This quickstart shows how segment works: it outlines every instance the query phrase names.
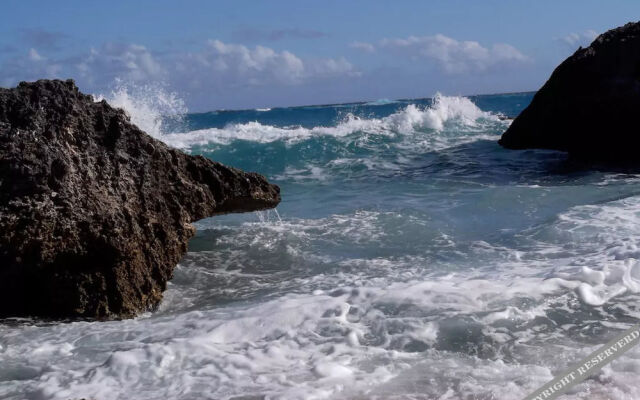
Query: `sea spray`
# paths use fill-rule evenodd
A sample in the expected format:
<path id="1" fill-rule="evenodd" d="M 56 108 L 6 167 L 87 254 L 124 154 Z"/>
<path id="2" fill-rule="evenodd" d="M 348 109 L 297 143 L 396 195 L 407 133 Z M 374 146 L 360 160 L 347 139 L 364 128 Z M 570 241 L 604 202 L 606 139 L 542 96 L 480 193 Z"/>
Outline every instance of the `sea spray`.
<path id="1" fill-rule="evenodd" d="M 154 137 L 162 140 L 163 135 L 166 131 L 167 125 L 178 126 L 188 111 L 184 102 L 177 93 L 169 91 L 160 84 L 153 85 L 149 84 L 141 85 L 118 80 L 111 91 L 106 94 L 99 94 L 94 96 L 97 101 L 106 100 L 110 105 L 124 109 L 130 117 L 132 122 L 144 131 Z"/>
<path id="2" fill-rule="evenodd" d="M 523 398 L 568 366 L 570 360 L 558 355 L 587 356 L 615 330 L 628 328 L 640 316 L 640 214 L 640 175 L 629 173 L 572 169 L 563 153 L 544 151 L 507 152 L 495 143 L 507 125 L 494 115 L 516 115 L 530 100 L 532 93 L 461 98 L 443 96 L 439 99 L 404 100 L 389 104 L 298 107 L 265 111 L 245 110 L 186 115 L 184 123 L 193 128 L 162 129 L 163 140 L 234 166 L 265 173 L 282 187 L 283 199 L 277 212 L 216 217 L 197 222 L 198 231 L 156 311 L 134 320 L 99 323 L 45 324 L 30 322 L 2 326 L 0 336 L 0 397 L 59 399 L 90 397 L 102 399 L 155 398 L 261 397 L 291 399 L 316 398 Z M 639 399 L 640 348 L 634 348 L 584 384 L 591 398 Z"/>
<path id="3" fill-rule="evenodd" d="M 320 136 L 345 137 L 359 133 L 386 136 L 404 135 L 418 132 L 422 130 L 439 131 L 445 129 L 446 125 L 474 128 L 483 121 L 495 123 L 498 119 L 496 115 L 480 110 L 469 98 L 445 96 L 438 94 L 434 97 L 432 105 L 420 106 L 409 104 L 385 117 L 377 118 L 368 118 L 348 113 L 333 125 L 308 127 L 298 126 L 284 126 L 266 125 L 257 121 L 229 124 L 222 128 L 211 128 L 163 135 L 163 140 L 179 148 L 184 148 L 211 143 L 220 144 L 228 144 L 233 141 L 242 140 L 263 143 L 278 141 L 293 143 Z"/>

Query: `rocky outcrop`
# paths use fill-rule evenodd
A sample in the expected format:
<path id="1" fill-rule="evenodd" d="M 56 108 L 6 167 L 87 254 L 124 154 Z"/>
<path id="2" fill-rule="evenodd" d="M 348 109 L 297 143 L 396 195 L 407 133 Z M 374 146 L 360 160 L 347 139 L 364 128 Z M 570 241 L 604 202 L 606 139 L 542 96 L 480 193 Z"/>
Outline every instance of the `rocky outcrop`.
<path id="1" fill-rule="evenodd" d="M 190 222 L 217 214 L 258 210 L 275 207 L 280 201 L 279 188 L 260 175 L 241 171 L 198 156 L 191 156 L 171 148 L 149 136 L 132 124 L 125 112 L 79 92 L 73 81 L 44 81 L 21 83 L 16 89 L 0 89 L 0 317 L 29 316 L 111 319 L 129 317 L 157 305 L 175 266 L 187 249 L 187 240 L 196 232 Z"/>
<path id="2" fill-rule="evenodd" d="M 557 67 L 549 79 L 534 97 L 531 103 L 513 122 L 499 141 L 502 146 L 512 149 L 541 148 L 565 151 L 579 158 L 596 161 L 640 162 L 640 124 L 637 119 L 640 108 L 640 23 L 630 23 L 601 35 L 587 48 L 581 48 Z"/>

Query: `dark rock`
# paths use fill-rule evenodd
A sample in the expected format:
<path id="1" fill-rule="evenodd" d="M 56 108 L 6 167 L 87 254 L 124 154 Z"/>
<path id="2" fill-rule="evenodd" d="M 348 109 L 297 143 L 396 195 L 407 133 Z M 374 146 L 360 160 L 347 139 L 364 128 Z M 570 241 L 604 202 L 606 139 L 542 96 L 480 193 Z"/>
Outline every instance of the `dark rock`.
<path id="1" fill-rule="evenodd" d="M 268 183 L 263 176 L 228 167 L 199 156 L 191 156 L 171 148 L 149 136 L 132 124 L 125 112 L 79 92 L 73 81 L 43 80 L 33 83 L 21 83 L 16 89 L 0 89 L 0 317 L 30 316 L 110 319 L 131 317 L 158 304 L 175 267 L 187 249 L 187 241 L 194 234 L 193 221 L 217 214 L 258 210 L 275 207 L 280 202 L 279 187 Z"/>
<path id="2" fill-rule="evenodd" d="M 640 107 L 640 23 L 629 23 L 621 27 L 609 31 L 596 38 L 588 48 L 581 48 L 557 67 L 549 79 L 534 97 L 531 103 L 513 122 L 499 141 L 502 146 L 512 149 L 541 148 L 565 151 L 578 158 L 593 161 L 618 162 L 640 162 L 640 125 L 637 118 Z"/>

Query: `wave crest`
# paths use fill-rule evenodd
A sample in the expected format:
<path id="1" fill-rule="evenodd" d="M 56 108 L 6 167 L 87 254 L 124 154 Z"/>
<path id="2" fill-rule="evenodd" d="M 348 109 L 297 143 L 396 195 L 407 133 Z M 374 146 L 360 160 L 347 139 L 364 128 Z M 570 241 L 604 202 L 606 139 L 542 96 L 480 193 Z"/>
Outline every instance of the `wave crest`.
<path id="1" fill-rule="evenodd" d="M 184 101 L 174 92 L 170 92 L 160 85 L 138 85 L 117 81 L 115 88 L 106 95 L 100 94 L 95 97 L 97 101 L 105 99 L 113 106 L 124 109 L 130 117 L 132 122 L 152 136 L 174 147 L 186 149 L 197 145 L 218 144 L 225 145 L 237 140 L 265 143 L 280 141 L 292 143 L 320 136 L 343 137 L 359 133 L 387 136 L 406 135 L 426 130 L 442 131 L 451 125 L 463 132 L 477 127 L 480 121 L 499 121 L 496 115 L 481 110 L 469 98 L 456 96 L 445 96 L 439 93 L 434 96 L 432 104 L 426 107 L 411 104 L 385 117 L 377 118 L 365 118 L 349 113 L 334 126 L 317 126 L 310 128 L 299 126 L 287 126 L 281 127 L 261 123 L 257 121 L 230 124 L 222 128 L 209 128 L 183 132 L 170 132 L 173 128 L 183 126 L 182 121 L 187 112 Z"/>
<path id="2" fill-rule="evenodd" d="M 170 133 L 162 135 L 161 139 L 173 146 L 180 148 L 187 148 L 198 145 L 205 145 L 210 143 L 227 144 L 235 140 L 241 140 L 266 143 L 282 140 L 288 142 L 295 142 L 318 136 L 344 137 L 359 132 L 370 134 L 392 136 L 399 134 L 409 134 L 426 129 L 437 131 L 443 131 L 448 124 L 455 124 L 457 128 L 464 127 L 471 128 L 476 127 L 480 120 L 499 121 L 496 115 L 480 110 L 468 97 L 446 96 L 437 93 L 431 106 L 422 108 L 414 104 L 409 104 L 404 108 L 388 116 L 381 118 L 362 118 L 350 113 L 334 126 L 318 126 L 311 128 L 307 128 L 300 126 L 280 127 L 262 124 L 256 121 L 244 123 L 230 124 L 222 128 L 210 128 L 181 133 Z"/>
<path id="3" fill-rule="evenodd" d="M 160 85 L 138 85 L 117 80 L 114 88 L 107 95 L 101 94 L 93 96 L 98 101 L 105 100 L 111 105 L 125 110 L 134 124 L 147 133 L 156 138 L 162 140 L 166 131 L 167 122 L 179 123 L 188 111 L 183 100 L 174 92 L 170 92 Z"/>

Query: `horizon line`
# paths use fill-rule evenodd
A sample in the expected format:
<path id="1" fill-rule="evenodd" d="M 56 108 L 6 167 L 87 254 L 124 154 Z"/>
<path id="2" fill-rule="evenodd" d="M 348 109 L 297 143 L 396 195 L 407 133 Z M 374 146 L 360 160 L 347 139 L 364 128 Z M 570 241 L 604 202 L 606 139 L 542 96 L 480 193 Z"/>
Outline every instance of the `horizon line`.
<path id="1" fill-rule="evenodd" d="M 433 96 L 429 97 L 405 98 L 390 99 L 382 98 L 371 100 L 367 100 L 351 101 L 335 103 L 313 104 L 305 104 L 301 105 L 285 106 L 244 108 L 215 109 L 206 111 L 197 111 L 191 112 L 189 111 L 185 114 L 205 114 L 217 112 L 230 112 L 253 111 L 264 109 L 272 110 L 275 109 L 303 108 L 310 107 L 326 107 L 352 105 L 361 105 L 381 100 L 388 100 L 392 102 L 429 100 L 433 99 Z M 468 97 L 466 98 L 474 97 L 508 95 L 512 95 L 534 93 L 539 90 L 524 90 L 522 91 L 488 93 L 457 95 L 449 95 L 451 96 Z"/>

